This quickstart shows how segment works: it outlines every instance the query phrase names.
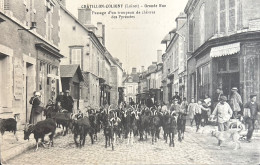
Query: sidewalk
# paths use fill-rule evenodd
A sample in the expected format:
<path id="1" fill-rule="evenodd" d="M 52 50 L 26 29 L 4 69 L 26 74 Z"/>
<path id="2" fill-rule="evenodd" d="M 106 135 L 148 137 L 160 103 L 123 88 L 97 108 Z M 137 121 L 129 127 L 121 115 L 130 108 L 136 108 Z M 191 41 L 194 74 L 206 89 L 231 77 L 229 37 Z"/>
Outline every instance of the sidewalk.
<path id="1" fill-rule="evenodd" d="M 3 140 L 1 148 L 2 154 L 2 160 L 5 161 L 6 161 L 28 150 L 36 147 L 36 142 L 32 133 L 30 136 L 29 142 L 28 140 L 24 140 L 24 135 L 23 130 L 19 130 L 16 132 L 18 139 L 18 141 L 17 142 L 12 132 L 5 132 L 4 137 L 3 135 Z M 56 132 L 54 136 L 55 137 L 61 135 L 62 131 L 62 129 L 60 128 L 56 128 Z M 45 140 L 49 140 L 49 136 L 45 136 Z"/>

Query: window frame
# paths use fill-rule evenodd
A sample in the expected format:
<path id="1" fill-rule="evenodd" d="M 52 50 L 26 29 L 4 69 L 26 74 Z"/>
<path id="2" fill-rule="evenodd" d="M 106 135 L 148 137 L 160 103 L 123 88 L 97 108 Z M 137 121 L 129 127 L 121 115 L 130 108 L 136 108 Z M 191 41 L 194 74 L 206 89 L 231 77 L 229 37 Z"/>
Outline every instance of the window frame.
<path id="1" fill-rule="evenodd" d="M 70 64 L 76 64 L 72 62 L 72 58 L 73 54 L 72 55 L 73 50 L 77 50 L 77 49 L 81 51 L 80 56 L 80 64 L 77 65 L 80 65 L 80 69 L 83 70 L 83 46 L 71 46 L 70 49 Z"/>

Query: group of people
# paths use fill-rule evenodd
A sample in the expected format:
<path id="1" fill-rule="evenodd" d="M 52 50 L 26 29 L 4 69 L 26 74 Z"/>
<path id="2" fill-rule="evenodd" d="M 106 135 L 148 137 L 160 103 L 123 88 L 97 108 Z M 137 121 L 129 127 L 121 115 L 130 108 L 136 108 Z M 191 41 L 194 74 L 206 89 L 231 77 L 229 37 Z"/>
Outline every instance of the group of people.
<path id="1" fill-rule="evenodd" d="M 245 104 L 243 104 L 242 99 L 239 93 L 237 87 L 233 87 L 231 90 L 231 95 L 229 99 L 225 96 L 220 88 L 217 89 L 215 97 L 214 96 L 212 101 L 208 94 L 205 94 L 204 98 L 198 99 L 196 103 L 195 98 L 191 98 L 191 102 L 189 104 L 184 96 L 183 101 L 178 94 L 178 92 L 175 92 L 175 96 L 172 97 L 172 104 L 168 105 L 163 103 L 163 104 L 158 106 L 158 108 L 162 113 L 169 112 L 171 113 L 176 112 L 181 112 L 187 114 L 186 119 L 190 120 L 190 125 L 192 126 L 195 119 L 196 129 L 197 132 L 200 128 L 201 125 L 203 127 L 209 123 L 208 118 L 214 119 L 215 118 L 217 122 L 219 131 L 225 131 L 229 129 L 229 122 L 231 118 L 237 119 L 241 116 L 243 116 L 245 124 L 248 126 L 247 141 L 251 142 L 252 137 L 255 127 L 255 122 L 257 119 L 258 112 L 260 112 L 260 109 L 258 103 L 256 103 L 256 99 L 257 95 L 252 93 L 250 96 L 250 100 Z"/>
<path id="2" fill-rule="evenodd" d="M 35 91 L 34 94 L 34 96 L 32 96 L 29 102 L 31 105 L 32 103 L 32 108 L 31 110 L 29 124 L 35 124 L 40 121 L 43 120 L 42 117 L 42 113 L 44 109 L 43 103 L 41 101 L 41 93 L 37 91 Z M 60 96 L 59 94 L 56 99 L 55 108 L 58 108 L 60 112 L 60 109 L 64 109 L 67 111 L 72 113 L 73 109 L 74 100 L 73 99 L 71 95 L 70 97 L 70 91 L 68 90 L 66 90 L 64 96 L 64 92 L 60 92 Z M 53 102 L 52 99 L 51 101 Z"/>

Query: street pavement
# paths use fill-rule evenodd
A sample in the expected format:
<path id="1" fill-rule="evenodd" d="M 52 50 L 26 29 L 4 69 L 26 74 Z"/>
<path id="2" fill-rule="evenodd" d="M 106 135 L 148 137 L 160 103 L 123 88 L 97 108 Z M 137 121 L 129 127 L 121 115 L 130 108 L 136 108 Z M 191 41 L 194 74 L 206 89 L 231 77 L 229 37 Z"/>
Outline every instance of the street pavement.
<path id="1" fill-rule="evenodd" d="M 222 151 L 217 146 L 217 139 L 216 139 L 210 135 L 210 131 L 211 127 L 202 128 L 199 132 L 195 133 L 195 127 L 188 126 L 185 133 L 185 139 L 181 142 L 177 142 L 177 136 L 175 136 L 175 147 L 170 147 L 161 139 L 153 145 L 151 143 L 151 138 L 149 135 L 147 141 L 138 141 L 138 137 L 135 137 L 133 145 L 127 145 L 127 140 L 125 139 L 119 140 L 115 146 L 115 150 L 112 151 L 111 147 L 105 148 L 105 143 L 103 133 L 98 134 L 98 142 L 97 140 L 93 146 L 88 135 L 86 139 L 86 145 L 80 149 L 75 146 L 72 133 L 66 136 L 58 136 L 54 141 L 54 147 L 46 148 L 40 147 L 38 151 L 36 152 L 32 149 L 8 161 L 7 164 L 235 164 L 233 165 L 242 164 L 258 164 L 260 163 L 259 159 L 260 155 L 259 145 L 260 139 L 253 139 L 252 143 L 241 142 L 241 147 L 243 148 L 233 151 L 234 145 L 232 142 L 225 142 Z"/>

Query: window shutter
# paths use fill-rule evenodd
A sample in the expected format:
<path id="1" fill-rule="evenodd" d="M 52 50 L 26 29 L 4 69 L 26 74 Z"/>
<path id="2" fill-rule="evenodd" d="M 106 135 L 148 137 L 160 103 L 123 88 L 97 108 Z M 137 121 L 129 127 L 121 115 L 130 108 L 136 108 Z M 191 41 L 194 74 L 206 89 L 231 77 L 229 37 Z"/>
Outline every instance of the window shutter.
<path id="1" fill-rule="evenodd" d="M 193 41 L 194 35 L 193 37 L 194 33 L 193 34 L 194 30 L 194 19 L 193 18 L 189 20 L 189 52 L 193 52 Z"/>

